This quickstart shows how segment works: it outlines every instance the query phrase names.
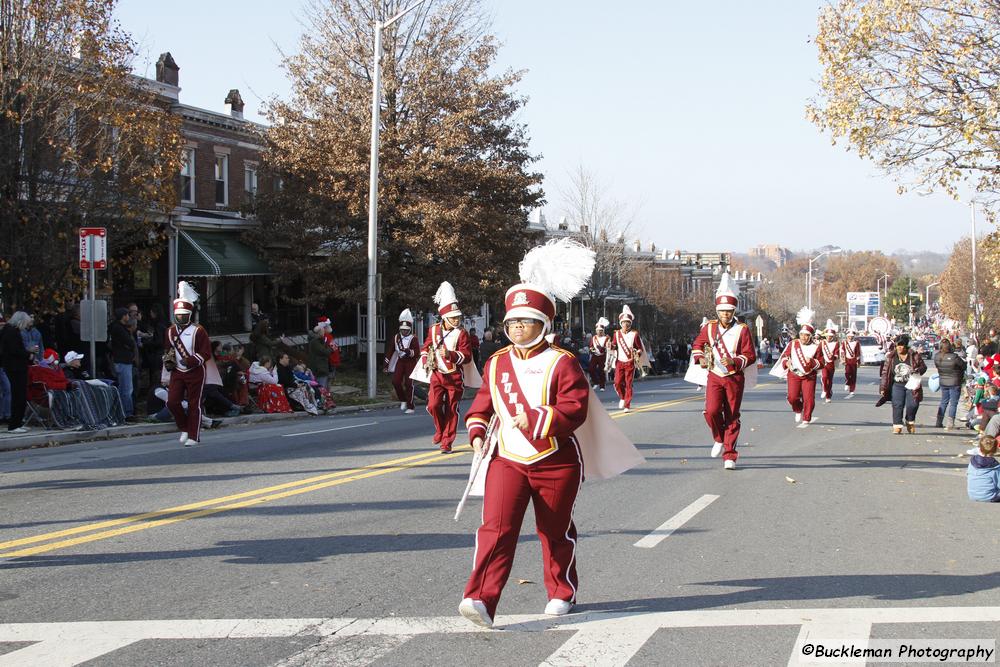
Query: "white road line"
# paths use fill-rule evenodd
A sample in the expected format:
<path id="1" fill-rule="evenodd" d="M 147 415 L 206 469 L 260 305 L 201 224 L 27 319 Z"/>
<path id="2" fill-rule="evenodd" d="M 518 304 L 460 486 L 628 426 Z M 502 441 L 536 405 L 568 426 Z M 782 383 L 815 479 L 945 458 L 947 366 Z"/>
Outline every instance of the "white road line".
<path id="1" fill-rule="evenodd" d="M 655 530 L 635 543 L 634 547 L 645 548 L 653 548 L 692 518 L 698 513 L 720 497 L 719 495 L 706 494 L 698 499 L 669 519 Z"/>
<path id="2" fill-rule="evenodd" d="M 827 621 L 822 623 L 812 622 L 804 623 L 801 627 L 788 662 L 789 667 L 818 663 L 830 665 L 849 664 L 865 664 L 865 658 L 844 658 L 841 662 L 834 663 L 828 659 L 816 660 L 802 654 L 802 647 L 807 644 L 839 645 L 845 643 L 863 650 L 869 645 L 872 624 L 863 620 L 855 620 L 843 618 L 833 621 Z"/>
<path id="3" fill-rule="evenodd" d="M 370 422 L 361 424 L 325 429 L 306 432 L 284 434 L 280 437 L 293 437 L 297 436 L 317 434 L 336 431 L 356 428 L 375 425 L 379 422 Z"/>

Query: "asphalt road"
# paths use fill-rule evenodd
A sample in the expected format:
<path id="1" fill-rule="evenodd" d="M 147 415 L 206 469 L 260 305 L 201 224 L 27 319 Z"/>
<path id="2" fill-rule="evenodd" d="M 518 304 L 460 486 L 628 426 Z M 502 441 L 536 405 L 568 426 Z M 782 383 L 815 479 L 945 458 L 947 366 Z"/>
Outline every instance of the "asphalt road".
<path id="1" fill-rule="evenodd" d="M 172 436 L 0 453 L 0 665 L 523 665 L 796 664 L 803 647 L 817 637 L 864 643 L 877 638 L 996 639 L 999 618 L 996 507 L 966 500 L 964 472 L 968 433 L 932 430 L 934 393 L 918 413 L 918 435 L 891 436 L 889 406 L 875 409 L 874 371 L 864 369 L 857 397 L 846 401 L 838 384 L 834 402 L 817 407 L 818 424 L 796 430 L 781 386 L 770 379 L 745 396 L 739 467 L 730 473 L 708 456 L 711 440 L 703 419 L 701 395 L 677 379 L 639 383 L 632 414 L 620 414 L 611 388 L 602 395 L 616 421 L 644 452 L 646 464 L 614 480 L 585 483 L 576 507 L 581 587 L 575 614 L 557 619 L 545 617 L 540 550 L 529 511 L 512 574 L 491 632 L 473 627 L 455 611 L 471 564 L 479 501 L 472 500 L 458 523 L 451 519 L 468 474 L 469 450 L 443 456 L 430 444 L 430 417 L 387 411 L 223 429 L 206 435 L 203 447 L 183 450 Z"/>

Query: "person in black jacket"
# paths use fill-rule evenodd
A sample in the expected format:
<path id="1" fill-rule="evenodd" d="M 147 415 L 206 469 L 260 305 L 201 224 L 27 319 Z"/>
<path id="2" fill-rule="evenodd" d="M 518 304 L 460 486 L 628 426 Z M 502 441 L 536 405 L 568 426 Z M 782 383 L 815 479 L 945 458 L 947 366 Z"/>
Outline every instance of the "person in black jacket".
<path id="1" fill-rule="evenodd" d="M 136 341 L 128 327 L 130 315 L 128 308 L 117 308 L 115 312 L 115 320 L 109 328 L 109 335 L 117 385 L 126 420 L 134 416 L 133 393 L 133 369 L 137 353 Z"/>
<path id="2" fill-rule="evenodd" d="M 955 425 L 955 419 L 965 375 L 966 362 L 954 353 L 950 340 L 944 339 L 941 343 L 939 352 L 934 356 L 933 360 L 939 376 L 941 396 L 941 401 L 937 412 L 936 427 L 953 429 Z M 944 422 L 947 417 L 947 426 Z"/>
<path id="3" fill-rule="evenodd" d="M 32 356 L 24 346 L 21 332 L 31 325 L 31 316 L 23 311 L 17 311 L 0 331 L 0 349 L 2 349 L 2 365 L 9 379 L 11 387 L 11 414 L 8 424 L 8 432 L 27 433 L 27 428 L 23 426 L 26 403 L 28 368 L 32 361 Z"/>

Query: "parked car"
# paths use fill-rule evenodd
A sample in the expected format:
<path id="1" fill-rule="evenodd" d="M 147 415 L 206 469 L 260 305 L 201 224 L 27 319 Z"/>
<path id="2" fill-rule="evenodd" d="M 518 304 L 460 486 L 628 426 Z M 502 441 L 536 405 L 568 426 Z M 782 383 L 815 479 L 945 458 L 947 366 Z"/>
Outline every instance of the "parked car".
<path id="1" fill-rule="evenodd" d="M 861 353 L 861 362 L 863 365 L 872 364 L 880 364 L 885 361 L 885 353 L 879 344 L 875 337 L 867 336 L 861 336 L 858 340 L 860 345 Z"/>

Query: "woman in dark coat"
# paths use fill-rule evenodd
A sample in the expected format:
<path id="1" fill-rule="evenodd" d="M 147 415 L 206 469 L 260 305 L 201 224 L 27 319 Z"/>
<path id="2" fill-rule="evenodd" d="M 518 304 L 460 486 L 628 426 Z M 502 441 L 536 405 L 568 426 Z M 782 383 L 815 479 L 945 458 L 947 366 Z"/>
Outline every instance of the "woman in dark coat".
<path id="1" fill-rule="evenodd" d="M 904 425 L 908 433 L 915 433 L 915 417 L 923 396 L 922 386 L 909 390 L 906 385 L 913 378 L 919 379 L 926 371 L 926 365 L 920 352 L 909 349 L 909 335 L 903 334 L 897 338 L 895 345 L 887 354 L 883 369 L 880 386 L 882 402 L 891 401 L 893 409 L 893 433 L 902 434 Z"/>
<path id="2" fill-rule="evenodd" d="M 940 345 L 940 351 L 935 355 L 933 360 L 940 379 L 941 401 L 937 412 L 936 427 L 946 427 L 952 430 L 955 426 L 955 420 L 961 392 L 965 377 L 966 362 L 953 351 L 951 342 L 945 338 Z"/>
<path id="3" fill-rule="evenodd" d="M 30 327 L 32 317 L 23 311 L 16 311 L 0 332 L 0 349 L 2 349 L 2 365 L 9 379 L 11 387 L 11 414 L 8 424 L 8 432 L 27 433 L 27 428 L 23 426 L 26 403 L 28 375 L 28 367 L 32 361 L 32 355 L 25 349 L 21 332 Z"/>

